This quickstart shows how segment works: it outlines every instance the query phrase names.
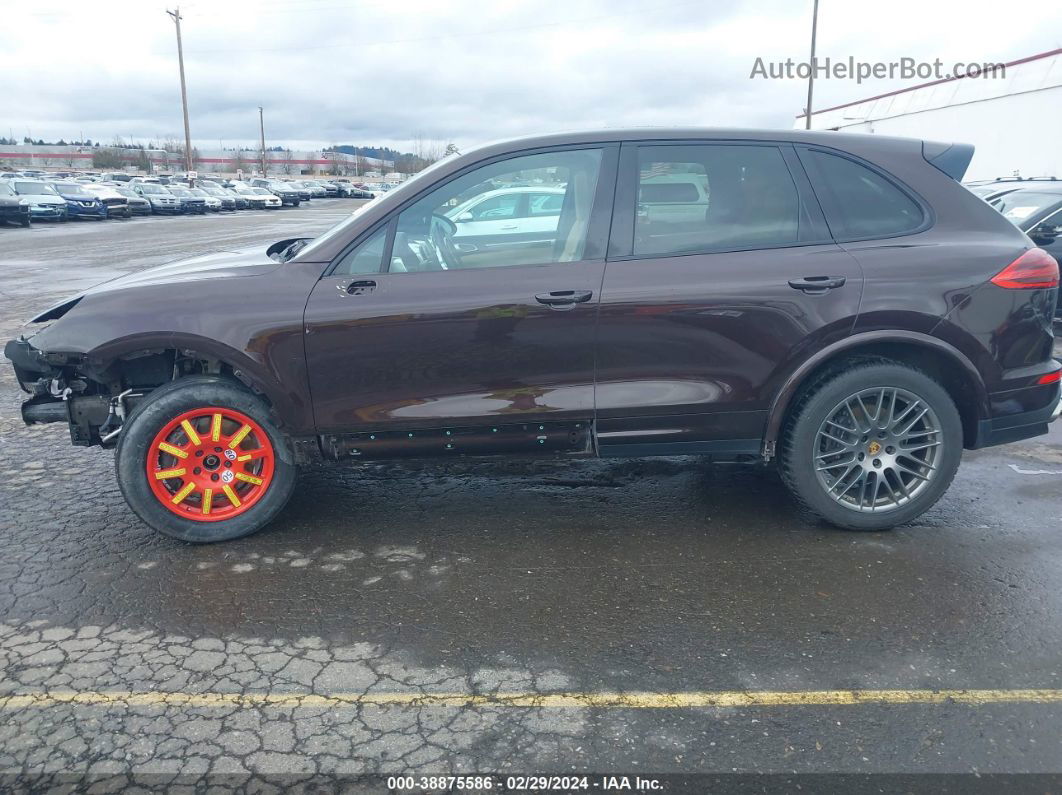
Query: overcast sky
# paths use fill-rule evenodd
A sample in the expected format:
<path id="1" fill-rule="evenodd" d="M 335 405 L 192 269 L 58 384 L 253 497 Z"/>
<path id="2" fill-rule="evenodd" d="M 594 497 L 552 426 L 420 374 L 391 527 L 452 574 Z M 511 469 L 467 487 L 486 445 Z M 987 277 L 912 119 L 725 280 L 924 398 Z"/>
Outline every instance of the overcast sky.
<path id="1" fill-rule="evenodd" d="M 192 135 L 197 146 L 256 144 L 258 104 L 265 107 L 267 143 L 296 147 L 339 143 L 382 144 L 408 150 L 414 136 L 468 145 L 498 138 L 546 131 L 641 125 L 790 127 L 805 103 L 806 82 L 749 79 L 756 58 L 807 60 L 812 0 L 348 0 L 191 0 L 181 4 Z M 0 72 L 3 76 L 0 134 L 50 139 L 86 137 L 107 142 L 117 135 L 144 141 L 183 138 L 174 29 L 163 0 L 103 0 L 97 3 L 38 4 L 8 1 L 0 28 Z M 875 61 L 908 57 L 946 61 L 1007 61 L 1062 46 L 1062 5 L 1055 0 L 1025 0 L 1021 3 L 938 0 L 820 0 L 819 55 Z M 816 107 L 835 105 L 919 82 L 823 80 L 816 83 Z"/>

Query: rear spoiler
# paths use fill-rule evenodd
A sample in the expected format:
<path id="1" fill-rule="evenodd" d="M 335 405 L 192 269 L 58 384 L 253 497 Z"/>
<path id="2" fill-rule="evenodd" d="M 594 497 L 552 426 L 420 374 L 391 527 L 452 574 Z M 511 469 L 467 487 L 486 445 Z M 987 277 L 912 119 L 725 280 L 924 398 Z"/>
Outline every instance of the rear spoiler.
<path id="1" fill-rule="evenodd" d="M 974 145 L 962 143 L 943 143 L 927 141 L 923 141 L 922 147 L 925 160 L 956 181 L 961 181 L 972 159 L 974 152 Z"/>

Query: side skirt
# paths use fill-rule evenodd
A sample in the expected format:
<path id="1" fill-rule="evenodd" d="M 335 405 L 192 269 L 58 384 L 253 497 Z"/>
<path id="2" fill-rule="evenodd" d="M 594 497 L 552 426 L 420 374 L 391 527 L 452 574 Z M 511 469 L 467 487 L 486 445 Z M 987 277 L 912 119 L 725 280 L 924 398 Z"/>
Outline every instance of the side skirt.
<path id="1" fill-rule="evenodd" d="M 334 460 L 377 460 L 403 458 L 423 458 L 502 455 L 513 456 L 556 455 L 593 455 L 591 422 L 546 422 L 542 423 L 506 423 L 489 426 L 463 427 L 458 426 L 428 429 L 367 431 L 360 433 L 320 436 L 320 443 L 323 457 Z"/>

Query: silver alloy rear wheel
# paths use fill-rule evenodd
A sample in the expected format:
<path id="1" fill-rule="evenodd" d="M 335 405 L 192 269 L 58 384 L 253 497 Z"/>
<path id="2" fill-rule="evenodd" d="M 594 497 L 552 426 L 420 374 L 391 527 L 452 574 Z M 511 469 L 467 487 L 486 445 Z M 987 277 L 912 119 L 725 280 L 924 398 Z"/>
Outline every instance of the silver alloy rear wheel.
<path id="1" fill-rule="evenodd" d="M 818 482 L 832 500 L 850 510 L 865 513 L 885 513 L 907 505 L 929 487 L 938 473 L 944 440 L 940 421 L 927 400 L 905 389 L 889 387 L 874 387 L 855 392 L 839 402 L 820 424 L 812 450 L 812 463 Z"/>

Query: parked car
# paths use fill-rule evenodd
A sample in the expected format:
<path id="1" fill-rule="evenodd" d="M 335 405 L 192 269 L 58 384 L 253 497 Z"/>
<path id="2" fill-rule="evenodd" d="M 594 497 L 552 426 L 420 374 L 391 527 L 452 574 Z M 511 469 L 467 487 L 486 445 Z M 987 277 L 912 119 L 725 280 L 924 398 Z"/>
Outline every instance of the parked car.
<path id="1" fill-rule="evenodd" d="M 116 188 L 101 184 L 83 184 L 82 189 L 98 197 L 105 204 L 108 218 L 130 218 L 130 211 L 127 198 L 119 192 Z"/>
<path id="2" fill-rule="evenodd" d="M 351 191 L 353 190 L 352 186 L 347 182 L 333 180 L 328 183 L 337 188 L 337 197 L 350 198 Z"/>
<path id="3" fill-rule="evenodd" d="M 996 198 L 992 203 L 1004 216 L 1029 236 L 1034 243 L 1051 255 L 1058 261 L 1062 261 L 1062 182 L 1045 182 L 1037 183 L 1036 187 L 1029 187 L 1009 192 Z M 1062 299 L 1056 304 L 1055 317 L 1062 322 Z"/>
<path id="4" fill-rule="evenodd" d="M 0 179 L 0 223 L 9 222 L 18 224 L 28 228 L 31 224 L 31 219 L 29 201 L 15 192 L 8 180 Z"/>
<path id="5" fill-rule="evenodd" d="M 236 191 L 245 197 L 252 209 L 276 209 L 282 207 L 282 202 L 280 198 L 268 190 L 256 187 L 247 186 L 235 188 Z"/>
<path id="6" fill-rule="evenodd" d="M 107 218 L 107 208 L 100 197 L 86 190 L 83 184 L 75 182 L 51 182 L 51 186 L 66 203 L 67 213 L 68 218 L 86 218 L 98 220 L 103 220 Z"/>
<path id="7" fill-rule="evenodd" d="M 442 214 L 455 223 L 454 244 L 464 255 L 473 253 L 479 246 L 490 246 L 498 239 L 509 241 L 518 235 L 524 236 L 526 245 L 534 245 L 537 237 L 550 244 L 556 239 L 558 223 L 566 191 L 562 188 L 539 188 L 521 187 L 479 192 Z"/>
<path id="8" fill-rule="evenodd" d="M 232 198 L 235 203 L 235 209 L 240 210 L 248 209 L 250 204 L 246 196 L 239 193 L 233 188 L 224 187 L 220 189 L 224 191 Z"/>
<path id="9" fill-rule="evenodd" d="M 30 329 L 4 349 L 29 397 L 21 409 L 25 422 L 68 421 L 74 444 L 115 446 L 118 483 L 131 508 L 151 527 L 186 541 L 217 541 L 253 533 L 277 515 L 295 488 L 295 465 L 316 458 L 365 461 L 470 455 L 640 456 L 694 454 L 726 460 L 777 463 L 783 481 L 806 509 L 841 528 L 875 531 L 915 520 L 944 495 L 963 451 L 1039 436 L 1059 413 L 1062 364 L 1052 358 L 1051 318 L 1058 291 L 1058 264 L 1004 217 L 959 184 L 974 150 L 970 146 L 831 132 L 655 130 L 560 134 L 495 144 L 440 162 L 314 239 L 290 238 L 240 253 L 224 252 L 125 276 L 68 298 L 31 319 Z M 474 251 L 462 251 L 448 209 L 531 172 L 565 193 L 555 232 L 530 238 L 517 229 L 485 235 Z M 704 217 L 694 220 L 639 210 L 640 183 L 662 172 L 704 175 L 711 199 Z"/>
<path id="10" fill-rule="evenodd" d="M 152 207 L 150 201 L 137 193 L 134 189 L 125 185 L 117 185 L 113 186 L 116 191 L 127 199 L 130 215 L 152 215 Z"/>
<path id="11" fill-rule="evenodd" d="M 206 202 L 205 197 L 194 195 L 190 189 L 179 184 L 175 183 L 171 183 L 166 189 L 180 201 L 183 212 L 187 214 L 205 214 L 206 210 Z"/>
<path id="12" fill-rule="evenodd" d="M 237 209 L 236 199 L 230 192 L 218 185 L 213 187 L 203 187 L 202 190 L 206 192 L 209 196 L 213 197 L 220 202 L 220 209 L 226 211 L 233 211 Z"/>
<path id="13" fill-rule="evenodd" d="M 171 193 L 168 187 L 153 183 L 133 183 L 133 189 L 136 193 L 149 201 L 153 214 L 180 214 L 184 212 L 184 205 L 178 197 Z"/>
<path id="14" fill-rule="evenodd" d="M 316 184 L 325 189 L 327 198 L 335 198 L 339 196 L 339 188 L 333 183 L 326 180 L 315 180 Z"/>
<path id="15" fill-rule="evenodd" d="M 286 183 L 280 181 L 261 178 L 251 180 L 251 186 L 265 189 L 280 198 L 283 205 L 299 206 L 301 199 L 299 191 Z"/>
<path id="16" fill-rule="evenodd" d="M 321 185 L 312 180 L 301 180 L 301 183 L 310 191 L 312 198 L 326 198 L 328 195 L 328 191 Z"/>
<path id="17" fill-rule="evenodd" d="M 192 188 L 188 190 L 194 196 L 202 197 L 206 203 L 206 209 L 210 212 L 221 212 L 223 205 L 221 200 L 202 188 Z"/>
<path id="18" fill-rule="evenodd" d="M 348 190 L 348 197 L 356 199 L 371 199 L 375 197 L 375 194 L 370 190 L 353 185 L 351 185 Z"/>
<path id="19" fill-rule="evenodd" d="M 66 201 L 49 185 L 43 181 L 26 178 L 16 178 L 8 182 L 17 195 L 26 200 L 32 220 L 54 220 L 65 222 L 68 218 Z"/>
<path id="20" fill-rule="evenodd" d="M 284 184 L 297 191 L 302 202 L 307 202 L 312 199 L 314 193 L 309 186 L 299 181 L 283 180 Z"/>
<path id="21" fill-rule="evenodd" d="M 1062 181 L 1054 177 L 1010 177 L 972 183 L 967 183 L 967 187 L 977 195 L 990 202 L 1013 191 L 1024 189 L 1044 186 L 1049 188 L 1062 185 Z"/>

